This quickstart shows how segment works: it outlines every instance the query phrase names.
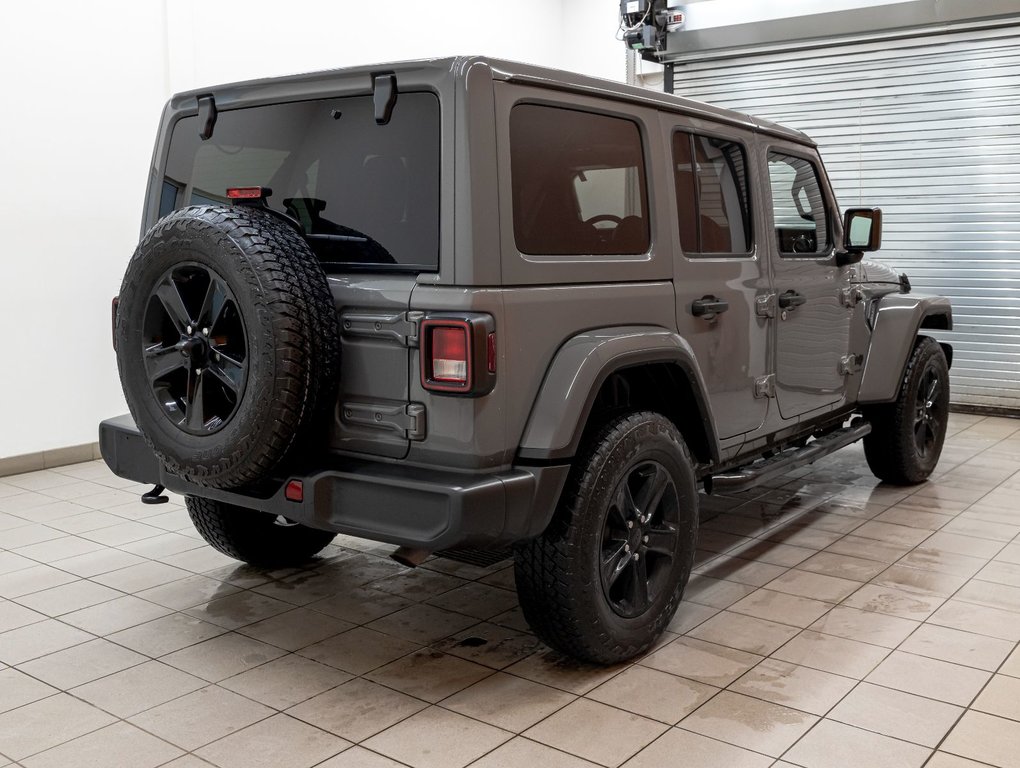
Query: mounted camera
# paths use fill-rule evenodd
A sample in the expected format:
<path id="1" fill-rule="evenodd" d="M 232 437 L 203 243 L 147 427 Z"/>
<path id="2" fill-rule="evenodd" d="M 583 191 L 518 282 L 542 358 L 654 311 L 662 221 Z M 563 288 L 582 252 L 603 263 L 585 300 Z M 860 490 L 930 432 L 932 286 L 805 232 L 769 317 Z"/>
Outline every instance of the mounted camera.
<path id="1" fill-rule="evenodd" d="M 667 35 L 681 28 L 685 19 L 684 13 L 678 9 L 681 4 L 678 0 L 621 0 L 620 5 L 621 24 L 620 37 L 628 48 L 637 52 L 646 60 L 656 61 L 659 54 L 665 51 Z"/>

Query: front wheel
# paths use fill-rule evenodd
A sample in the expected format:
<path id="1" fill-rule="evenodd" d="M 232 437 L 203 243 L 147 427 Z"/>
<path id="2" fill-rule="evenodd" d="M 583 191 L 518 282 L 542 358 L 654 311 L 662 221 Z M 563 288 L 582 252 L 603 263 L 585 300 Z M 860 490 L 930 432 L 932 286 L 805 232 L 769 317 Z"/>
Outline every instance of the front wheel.
<path id="1" fill-rule="evenodd" d="M 195 496 L 186 496 L 186 508 L 196 528 L 206 542 L 222 553 L 251 565 L 270 568 L 296 566 L 305 563 L 327 546 L 335 537 L 335 533 L 300 525 L 270 514 Z"/>
<path id="2" fill-rule="evenodd" d="M 864 413 L 872 425 L 872 431 L 864 440 L 865 457 L 874 475 L 884 481 L 899 485 L 916 484 L 928 479 L 940 457 L 946 433 L 949 409 L 949 377 L 948 364 L 942 347 L 931 337 L 922 337 L 918 341 L 909 360 L 897 400 L 892 403 L 869 407 Z"/>
<path id="3" fill-rule="evenodd" d="M 546 644 L 575 658 L 598 663 L 618 663 L 646 651 L 660 635 L 676 611 L 692 568 L 697 531 L 697 493 L 693 464 L 686 445 L 673 423 L 657 412 L 639 412 L 617 417 L 600 430 L 578 456 L 554 519 L 542 535 L 515 547 L 515 572 L 518 595 L 526 620 Z"/>

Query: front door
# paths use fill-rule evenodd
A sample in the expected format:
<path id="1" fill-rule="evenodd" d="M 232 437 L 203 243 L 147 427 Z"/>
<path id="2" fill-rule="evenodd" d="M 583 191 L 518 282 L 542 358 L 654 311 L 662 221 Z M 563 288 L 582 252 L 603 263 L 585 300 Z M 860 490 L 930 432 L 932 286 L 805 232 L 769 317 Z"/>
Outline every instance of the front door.
<path id="1" fill-rule="evenodd" d="M 847 306 L 848 270 L 835 266 L 834 247 L 836 213 L 831 193 L 823 183 L 817 156 L 805 147 L 773 143 L 767 150 L 769 206 L 775 292 L 777 296 L 776 352 L 776 395 L 781 415 L 786 420 L 818 415 L 840 406 L 846 398 L 846 368 L 853 363 L 847 359 L 852 308 Z"/>
<path id="2" fill-rule="evenodd" d="M 680 333 L 691 345 L 704 378 L 719 438 L 723 440 L 756 430 L 763 424 L 768 410 L 769 338 L 771 322 L 765 313 L 756 312 L 756 299 L 769 297 L 768 274 L 755 241 L 751 189 L 756 186 L 746 136 L 738 130 L 718 128 L 706 132 L 664 116 L 672 157 L 672 177 L 677 215 L 674 233 L 677 320 Z"/>

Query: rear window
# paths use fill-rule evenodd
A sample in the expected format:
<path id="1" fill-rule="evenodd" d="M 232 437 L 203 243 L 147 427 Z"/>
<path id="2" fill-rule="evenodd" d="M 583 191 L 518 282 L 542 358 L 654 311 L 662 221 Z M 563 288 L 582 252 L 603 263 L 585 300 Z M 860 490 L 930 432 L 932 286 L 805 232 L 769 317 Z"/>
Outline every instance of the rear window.
<path id="1" fill-rule="evenodd" d="M 438 269 L 439 235 L 440 114 L 438 98 L 432 93 L 400 93 L 388 125 L 376 124 L 372 96 L 287 103 L 219 112 L 212 138 L 201 141 L 197 116 L 184 118 L 175 125 L 161 190 L 160 215 L 191 204 L 226 203 L 227 187 L 260 186 L 272 188 L 269 206 L 294 218 L 302 225 L 313 250 L 326 267 L 410 270 L 418 271 Z"/>
<path id="2" fill-rule="evenodd" d="M 650 245 L 645 174 L 641 137 L 637 124 L 630 120 L 568 109 L 526 104 L 515 106 L 510 116 L 511 174 L 515 241 L 519 250 L 526 254 L 583 255 L 639 254 L 647 251 Z"/>

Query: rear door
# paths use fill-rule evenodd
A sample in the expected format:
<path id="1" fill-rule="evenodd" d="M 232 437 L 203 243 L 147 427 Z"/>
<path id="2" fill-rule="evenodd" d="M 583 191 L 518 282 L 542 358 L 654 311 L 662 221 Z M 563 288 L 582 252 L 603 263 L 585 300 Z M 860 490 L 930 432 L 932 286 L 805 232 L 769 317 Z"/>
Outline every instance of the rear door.
<path id="1" fill-rule="evenodd" d="M 836 208 L 816 154 L 806 147 L 786 142 L 768 141 L 766 148 L 768 210 L 775 291 L 777 295 L 776 354 L 776 394 L 782 419 L 796 419 L 834 408 L 842 404 L 846 396 L 846 373 L 852 362 L 849 358 L 851 308 L 848 304 L 849 270 L 834 265 Z"/>

